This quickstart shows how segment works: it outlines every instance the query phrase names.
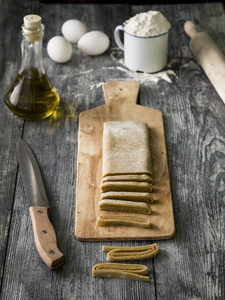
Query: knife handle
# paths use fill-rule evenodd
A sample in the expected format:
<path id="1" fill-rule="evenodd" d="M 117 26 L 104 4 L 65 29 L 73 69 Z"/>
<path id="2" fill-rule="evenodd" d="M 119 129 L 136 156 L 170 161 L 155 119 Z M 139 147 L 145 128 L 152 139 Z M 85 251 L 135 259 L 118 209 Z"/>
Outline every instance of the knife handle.
<path id="1" fill-rule="evenodd" d="M 56 236 L 55 231 L 50 221 L 49 217 L 50 211 L 48 207 L 31 206 L 29 209 L 33 227 L 34 236 L 36 247 L 41 257 L 45 263 L 51 270 L 56 269 L 61 266 L 65 262 L 66 258 L 59 250 L 57 246 L 57 240 Z"/>

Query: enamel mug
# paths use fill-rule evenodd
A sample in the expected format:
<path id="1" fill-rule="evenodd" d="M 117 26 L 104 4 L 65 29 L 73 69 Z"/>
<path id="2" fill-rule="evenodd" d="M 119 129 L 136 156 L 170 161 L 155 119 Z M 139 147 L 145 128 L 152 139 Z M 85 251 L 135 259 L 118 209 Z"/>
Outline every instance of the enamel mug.
<path id="1" fill-rule="evenodd" d="M 152 73 L 157 72 L 163 69 L 167 65 L 168 47 L 168 32 L 164 33 L 160 35 L 147 37 L 143 37 L 132 35 L 128 33 L 124 30 L 124 25 L 120 25 L 115 28 L 114 35 L 115 40 L 119 48 L 124 51 L 124 61 L 127 68 L 133 71 L 139 71 L 148 73 Z M 120 36 L 120 31 L 122 31 L 124 35 L 124 45 L 122 42 Z"/>

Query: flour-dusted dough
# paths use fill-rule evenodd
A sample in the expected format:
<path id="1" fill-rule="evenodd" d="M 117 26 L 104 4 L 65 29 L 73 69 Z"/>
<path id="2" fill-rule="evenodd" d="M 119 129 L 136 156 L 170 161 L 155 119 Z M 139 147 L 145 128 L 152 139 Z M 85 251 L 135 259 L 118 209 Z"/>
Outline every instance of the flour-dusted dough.
<path id="1" fill-rule="evenodd" d="M 130 213 L 147 214 L 151 214 L 151 210 L 150 205 L 144 202 L 123 201 L 119 200 L 107 199 L 108 200 L 103 200 L 99 201 L 99 209 L 105 211 L 110 211 L 125 212 Z"/>
<path id="2" fill-rule="evenodd" d="M 109 181 L 124 181 L 147 182 L 151 182 L 153 185 L 153 181 L 152 176 L 150 176 L 146 174 L 128 174 L 126 175 L 116 175 L 106 176 L 103 178 L 102 179 L 102 183 Z"/>
<path id="3" fill-rule="evenodd" d="M 127 121 L 124 122 L 116 121 L 114 122 L 108 122 L 104 123 L 103 140 L 103 162 L 102 177 L 110 175 L 142 174 L 146 174 L 152 177 L 152 169 L 150 148 L 149 135 L 148 125 L 143 122 Z"/>
<path id="4" fill-rule="evenodd" d="M 103 140 L 103 162 L 101 188 L 101 199 L 99 202 L 99 210 L 113 211 L 137 214 L 151 214 L 151 209 L 148 203 L 152 203 L 154 200 L 151 194 L 153 181 L 152 178 L 152 169 L 148 125 L 143 122 L 137 122 L 133 121 L 121 122 L 108 122 L 104 123 Z M 150 228 L 150 223 L 146 219 L 129 216 L 111 216 L 107 215 L 98 217 L 98 226 L 108 226 L 113 225 L 120 226 L 137 226 L 143 228 Z"/>
<path id="5" fill-rule="evenodd" d="M 104 192 L 113 191 L 117 191 L 144 192 L 152 192 L 152 186 L 150 183 L 146 182 L 125 181 L 124 181 L 109 181 L 101 184 L 101 191 Z"/>
<path id="6" fill-rule="evenodd" d="M 108 199 L 126 200 L 131 201 L 142 202 L 149 203 L 153 203 L 154 201 L 154 200 L 151 194 L 147 192 L 125 192 L 115 191 L 111 191 L 109 192 L 101 193 L 101 200 Z"/>

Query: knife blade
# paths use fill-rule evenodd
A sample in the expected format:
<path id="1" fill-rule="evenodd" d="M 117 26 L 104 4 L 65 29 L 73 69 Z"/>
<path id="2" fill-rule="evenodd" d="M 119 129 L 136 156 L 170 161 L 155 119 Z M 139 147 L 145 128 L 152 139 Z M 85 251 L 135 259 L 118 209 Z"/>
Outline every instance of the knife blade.
<path id="1" fill-rule="evenodd" d="M 52 270 L 56 269 L 65 263 L 66 257 L 59 251 L 57 244 L 57 240 L 56 236 L 55 231 L 49 219 L 50 215 L 50 207 L 49 202 L 47 197 L 42 179 L 41 173 L 37 162 L 35 157 L 33 153 L 27 144 L 20 138 L 17 144 L 17 157 L 25 188 L 29 205 L 29 210 L 33 227 L 34 238 L 36 247 L 39 254 L 42 259 L 47 266 Z"/>

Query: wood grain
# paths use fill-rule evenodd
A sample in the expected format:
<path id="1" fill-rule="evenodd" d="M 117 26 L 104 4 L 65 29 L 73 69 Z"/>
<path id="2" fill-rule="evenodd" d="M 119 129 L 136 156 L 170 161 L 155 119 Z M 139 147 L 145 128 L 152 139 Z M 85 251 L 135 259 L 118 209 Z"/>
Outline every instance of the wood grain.
<path id="1" fill-rule="evenodd" d="M 134 240 L 167 239 L 173 237 L 175 233 L 175 228 L 173 215 L 172 202 L 166 152 L 162 114 L 159 111 L 141 106 L 136 104 L 140 83 L 133 81 L 113 81 L 104 83 L 103 87 L 106 105 L 81 113 L 79 119 L 78 159 L 77 178 L 77 184 L 75 226 L 75 236 L 80 240 Z M 155 201 L 151 204 L 152 214 L 146 218 L 151 222 L 151 229 L 143 229 L 125 226 L 116 226 L 118 227 L 107 226 L 101 227 L 97 225 L 97 217 L 108 213 L 107 212 L 99 211 L 98 206 L 101 196 L 100 186 L 102 177 L 102 152 L 103 124 L 108 121 L 142 121 L 147 123 L 149 127 L 150 142 L 153 170 L 153 174 L 155 182 L 152 194 Z"/>
<path id="2" fill-rule="evenodd" d="M 20 2 L 16 0 L 12 5 L 12 1 L 0 1 L 0 83 L 0 92 L 1 96 L 0 107 L 1 114 L 0 121 L 0 126 L 1 130 L 0 137 L 0 160 L 1 164 L 0 169 L 0 188 L 1 192 L 0 207 L 0 234 L 1 238 L 0 247 L 0 277 L 2 276 L 4 268 L 5 258 L 7 251 L 7 247 L 10 225 L 14 202 L 14 196 L 18 172 L 16 156 L 15 150 L 18 139 L 22 137 L 24 121 L 18 118 L 14 118 L 4 104 L 4 94 L 9 85 L 16 76 L 20 64 L 21 54 L 20 44 L 21 40 L 21 36 L 20 32 L 24 14 L 27 14 L 32 11 L 37 14 L 39 7 L 39 2 L 33 1 Z"/>
<path id="3" fill-rule="evenodd" d="M 198 26 L 199 30 L 208 32 L 225 54 L 225 26 L 224 9 L 222 3 L 157 5 L 88 5 L 68 4 L 40 5 L 39 1 L 0 0 L 0 66 L 0 90 L 2 95 L 19 67 L 20 57 L 20 26 L 24 13 L 40 12 L 45 26 L 43 49 L 44 66 L 47 74 L 59 91 L 61 99 L 58 115 L 40 122 L 25 122 L 11 115 L 4 105 L 3 98 L 0 102 L 0 185 L 1 189 L 0 204 L 0 255 L 1 283 L 0 298 L 6 300 L 57 300 L 97 300 L 131 299 L 136 300 L 151 299 L 155 300 L 168 299 L 223 300 L 225 292 L 224 277 L 224 213 L 225 151 L 225 107 L 205 74 L 196 61 L 189 47 L 189 38 L 183 30 L 185 20 L 193 20 Z M 74 237 L 74 219 L 76 193 L 78 122 L 79 113 L 105 104 L 101 86 L 104 81 L 136 80 L 141 83 L 138 99 L 138 104 L 161 111 L 163 118 L 167 155 L 176 231 L 174 238 L 167 240 L 158 240 L 159 254 L 152 260 L 147 260 L 143 263 L 148 266 L 150 279 L 149 283 L 112 278 L 92 278 L 91 271 L 93 265 L 106 262 L 106 253 L 102 252 L 102 246 L 141 246 L 149 244 L 149 241 L 128 241 L 82 242 Z M 174 71 L 177 76 L 170 76 L 172 83 L 162 80 L 155 84 L 141 73 L 130 72 L 123 67 L 123 53 L 116 48 L 112 32 L 116 26 L 135 14 L 149 9 L 161 11 L 172 24 L 169 37 L 168 68 Z M 57 234 L 59 248 L 67 258 L 66 264 L 55 272 L 49 271 L 38 255 L 34 242 L 29 210 L 21 176 L 17 171 L 15 148 L 17 141 L 21 137 L 32 146 L 39 163 L 51 208 L 51 220 Z M 48 57 L 46 49 L 48 40 L 55 35 L 61 35 L 61 27 L 64 21 L 72 18 L 79 19 L 88 25 L 89 30 L 95 29 L 104 31 L 110 38 L 110 47 L 104 54 L 94 57 L 82 55 L 73 44 L 73 56 L 67 64 L 57 64 Z"/>

